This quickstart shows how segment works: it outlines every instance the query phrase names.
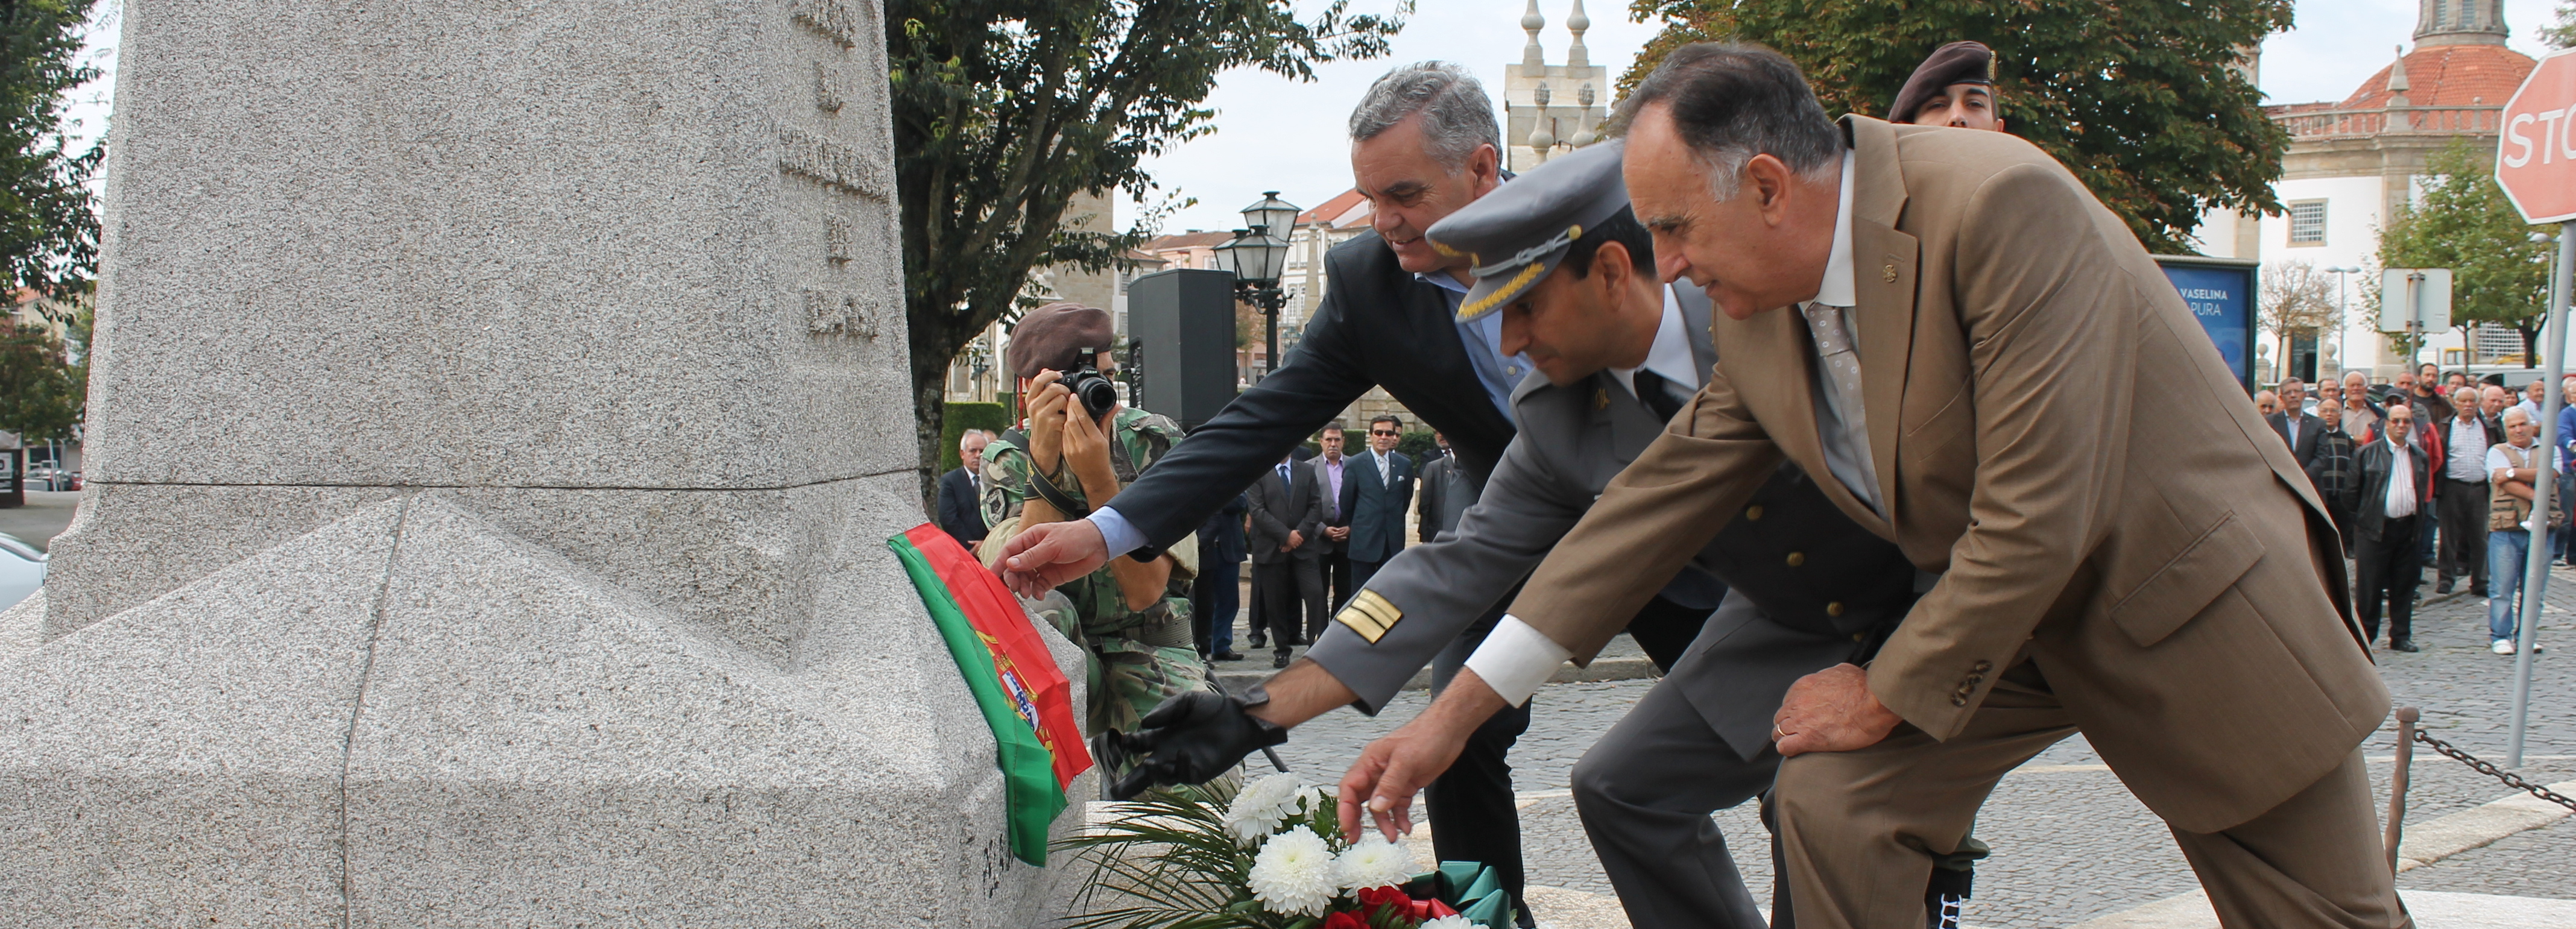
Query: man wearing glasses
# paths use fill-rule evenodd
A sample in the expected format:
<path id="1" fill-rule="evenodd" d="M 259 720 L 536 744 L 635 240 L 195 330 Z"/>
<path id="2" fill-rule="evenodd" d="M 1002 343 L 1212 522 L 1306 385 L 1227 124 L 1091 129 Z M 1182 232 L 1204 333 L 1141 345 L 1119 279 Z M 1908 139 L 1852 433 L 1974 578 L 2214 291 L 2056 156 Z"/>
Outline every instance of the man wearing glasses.
<path id="1" fill-rule="evenodd" d="M 1401 420 L 1391 415 L 1380 415 L 1369 423 L 1369 451 L 1355 460 L 1342 488 L 1349 519 L 1349 534 L 1346 548 L 1353 591 L 1365 586 L 1378 569 L 1404 548 L 1405 515 L 1413 497 L 1413 464 L 1407 456 L 1394 450 L 1401 436 Z M 1309 637 L 1322 631 L 1314 628 Z"/>

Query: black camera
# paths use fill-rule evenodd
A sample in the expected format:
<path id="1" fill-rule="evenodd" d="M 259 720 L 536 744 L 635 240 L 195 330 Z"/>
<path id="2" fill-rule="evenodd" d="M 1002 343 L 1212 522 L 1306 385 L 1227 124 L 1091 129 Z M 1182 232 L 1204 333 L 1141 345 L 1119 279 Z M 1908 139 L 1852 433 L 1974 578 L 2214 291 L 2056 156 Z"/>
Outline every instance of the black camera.
<path id="1" fill-rule="evenodd" d="M 1097 354 L 1106 349 L 1084 347 L 1077 349 L 1077 363 L 1062 375 L 1062 381 L 1083 406 L 1090 417 L 1096 421 L 1114 409 L 1119 402 L 1115 384 L 1096 367 Z"/>

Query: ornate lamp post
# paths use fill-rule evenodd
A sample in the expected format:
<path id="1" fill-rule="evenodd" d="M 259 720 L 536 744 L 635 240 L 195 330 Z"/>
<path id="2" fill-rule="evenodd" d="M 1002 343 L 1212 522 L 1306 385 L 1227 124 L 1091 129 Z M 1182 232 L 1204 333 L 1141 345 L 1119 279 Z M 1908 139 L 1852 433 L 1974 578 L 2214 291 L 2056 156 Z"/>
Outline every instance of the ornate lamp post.
<path id="1" fill-rule="evenodd" d="M 1267 318 L 1265 376 L 1279 365 L 1278 316 L 1286 301 L 1280 283 L 1296 218 L 1302 210 L 1277 198 L 1278 191 L 1267 191 L 1263 199 L 1241 211 L 1249 228 L 1237 231 L 1234 239 L 1215 248 L 1217 268 L 1235 273 L 1238 298 L 1258 308 Z"/>

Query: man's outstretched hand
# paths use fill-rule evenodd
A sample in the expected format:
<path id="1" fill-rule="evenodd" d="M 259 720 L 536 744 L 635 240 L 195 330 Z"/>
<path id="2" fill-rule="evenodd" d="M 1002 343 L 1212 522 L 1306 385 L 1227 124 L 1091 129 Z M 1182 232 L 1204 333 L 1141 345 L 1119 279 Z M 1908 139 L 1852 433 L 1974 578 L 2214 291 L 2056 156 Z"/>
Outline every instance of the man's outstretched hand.
<path id="1" fill-rule="evenodd" d="M 1150 787 L 1202 783 L 1217 778 L 1253 752 L 1286 742 L 1288 729 L 1250 715 L 1240 701 L 1208 691 L 1192 691 L 1167 700 L 1141 720 L 1141 729 L 1132 733 L 1107 732 L 1099 738 L 1101 760 L 1106 767 L 1119 754 L 1131 759 L 1134 765 L 1109 788 L 1112 799 L 1128 800 Z"/>
<path id="2" fill-rule="evenodd" d="M 1873 745 L 1885 738 L 1902 719 L 1877 700 L 1868 687 L 1867 672 L 1848 662 L 1804 676 L 1792 685 L 1775 715 L 1774 739 L 1778 751 L 1784 758 L 1812 751 L 1849 751 Z"/>
<path id="3" fill-rule="evenodd" d="M 1365 809 L 1381 833 L 1392 842 L 1413 831 L 1410 807 L 1414 796 L 1438 777 L 1457 759 L 1468 736 L 1487 718 L 1505 706 L 1504 700 L 1470 670 L 1464 670 L 1452 681 L 1439 698 L 1416 719 L 1367 745 L 1339 784 L 1338 813 L 1344 836 L 1359 835 L 1361 810 Z"/>
<path id="4" fill-rule="evenodd" d="M 1007 542 L 997 566 L 1004 583 L 1020 595 L 1036 600 L 1060 584 L 1088 575 L 1106 563 L 1111 554 L 1097 526 L 1085 519 L 1029 526 Z"/>

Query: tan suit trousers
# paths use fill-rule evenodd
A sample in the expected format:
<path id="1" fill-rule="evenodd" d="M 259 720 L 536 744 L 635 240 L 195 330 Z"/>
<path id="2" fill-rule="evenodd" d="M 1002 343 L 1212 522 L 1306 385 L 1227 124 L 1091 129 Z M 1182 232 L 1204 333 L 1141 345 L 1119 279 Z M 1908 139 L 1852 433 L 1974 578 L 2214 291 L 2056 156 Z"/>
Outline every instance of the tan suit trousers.
<path id="1" fill-rule="evenodd" d="M 1777 778 L 1778 837 L 1801 929 L 1911 929 L 1925 925 L 1922 891 L 1935 853 L 1953 852 L 1980 806 L 2005 773 L 2077 730 L 2035 666 L 2026 659 L 2008 671 L 1959 735 L 1943 743 L 1904 723 L 1877 745 L 1855 751 L 1805 754 L 1785 760 Z M 2362 758 L 2357 748 L 2347 761 L 2277 807 L 2235 827 L 2211 834 L 2171 830 L 2227 928 L 2335 927 L 2339 929 L 2403 929 L 2412 925 L 2395 895 Z"/>

